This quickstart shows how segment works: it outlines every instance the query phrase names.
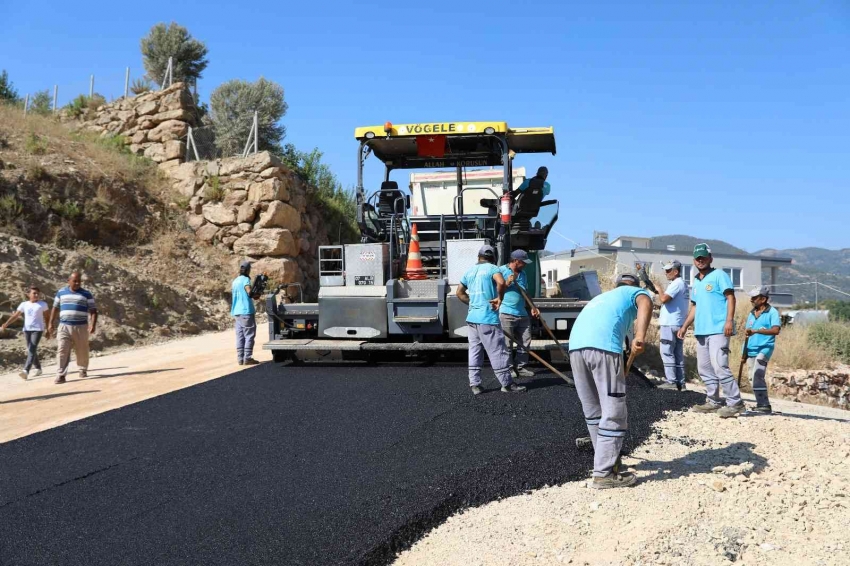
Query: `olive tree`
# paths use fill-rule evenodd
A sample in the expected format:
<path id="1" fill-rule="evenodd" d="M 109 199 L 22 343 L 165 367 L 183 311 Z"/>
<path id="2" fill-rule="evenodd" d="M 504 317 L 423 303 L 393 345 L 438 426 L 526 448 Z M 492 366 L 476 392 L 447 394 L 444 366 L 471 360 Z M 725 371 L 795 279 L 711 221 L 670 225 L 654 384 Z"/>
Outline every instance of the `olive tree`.
<path id="1" fill-rule="evenodd" d="M 224 156 L 236 155 L 242 151 L 250 134 L 254 112 L 258 111 L 258 147 L 280 155 L 283 151 L 281 145 L 286 133 L 285 127 L 279 122 L 289 108 L 284 99 L 284 90 L 282 86 L 261 77 L 255 82 L 232 80 L 221 85 L 213 91 L 210 97 L 210 111 L 208 117 L 214 131 L 217 146 Z"/>
<path id="2" fill-rule="evenodd" d="M 206 57 L 208 51 L 206 45 L 202 42 L 193 38 L 186 28 L 172 22 L 171 24 L 159 23 L 153 26 L 148 35 L 141 39 L 141 48 L 144 66 L 148 78 L 161 86 L 168 64 L 169 57 L 172 57 L 172 76 L 174 82 L 183 82 L 192 83 L 199 79 L 208 64 Z"/>

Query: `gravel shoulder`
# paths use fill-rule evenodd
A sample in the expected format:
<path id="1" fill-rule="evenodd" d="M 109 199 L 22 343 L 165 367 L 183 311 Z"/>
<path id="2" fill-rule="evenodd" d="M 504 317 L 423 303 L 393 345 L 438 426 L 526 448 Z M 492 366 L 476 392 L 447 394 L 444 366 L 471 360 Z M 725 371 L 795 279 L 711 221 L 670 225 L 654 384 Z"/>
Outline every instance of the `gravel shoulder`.
<path id="1" fill-rule="evenodd" d="M 714 565 L 728 563 L 752 565 L 850 565 L 850 545 L 846 538 L 846 525 L 850 523 L 850 412 L 776 400 L 773 408 L 784 413 L 767 416 L 750 414 L 730 420 L 682 411 L 670 411 L 654 427 L 654 432 L 624 462 L 636 472 L 641 482 L 631 489 L 597 491 L 587 488 L 585 481 L 571 482 L 469 509 L 454 515 L 397 558 L 395 565 L 515 565 L 540 564 L 617 565 Z"/>

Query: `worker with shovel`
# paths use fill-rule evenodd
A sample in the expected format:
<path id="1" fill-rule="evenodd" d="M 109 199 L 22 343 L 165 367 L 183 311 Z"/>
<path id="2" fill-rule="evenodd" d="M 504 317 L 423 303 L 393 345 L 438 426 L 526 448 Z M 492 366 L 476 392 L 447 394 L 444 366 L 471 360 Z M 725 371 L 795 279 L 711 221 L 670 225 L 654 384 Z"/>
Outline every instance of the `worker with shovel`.
<path id="1" fill-rule="evenodd" d="M 766 286 L 755 287 L 749 294 L 753 308 L 747 319 L 746 326 L 746 332 L 747 338 L 742 356 L 746 358 L 750 373 L 750 378 L 756 399 L 756 406 L 753 411 L 759 413 L 770 414 L 772 410 L 768 396 L 768 389 L 765 377 L 768 363 L 774 350 L 776 336 L 781 332 L 781 320 L 778 311 L 769 304 L 770 289 Z"/>
<path id="2" fill-rule="evenodd" d="M 699 271 L 693 283 L 688 316 L 676 335 L 683 340 L 689 327 L 693 323 L 697 346 L 698 372 L 706 387 L 706 400 L 704 404 L 695 406 L 690 410 L 700 413 L 716 413 L 722 418 L 735 417 L 745 410 L 740 391 L 729 365 L 730 340 L 734 333 L 734 317 L 736 302 L 733 285 L 728 274 L 711 266 L 713 260 L 710 247 L 705 242 L 695 246 L 693 254 L 695 266 Z M 720 395 L 721 389 L 726 398 L 725 408 Z"/>
<path id="3" fill-rule="evenodd" d="M 594 450 L 593 489 L 604 489 L 630 486 L 636 482 L 636 475 L 620 471 L 618 463 L 624 439 L 628 431 L 625 375 L 623 365 L 623 344 L 629 329 L 635 323 L 635 335 L 631 345 L 633 354 L 644 351 L 646 333 L 652 314 L 652 301 L 648 292 L 640 288 L 637 278 L 630 274 L 622 274 L 615 279 L 617 287 L 592 299 L 577 317 L 570 336 L 569 347 L 573 376 Z"/>
<path id="4" fill-rule="evenodd" d="M 531 322 L 525 304 L 526 302 L 523 291 L 527 293 L 527 282 L 524 270 L 527 264 L 531 263 L 527 252 L 523 250 L 516 250 L 511 254 L 509 262 L 500 268 L 500 272 L 505 279 L 507 287 L 499 311 L 499 318 L 501 326 L 507 335 L 513 337 L 508 346 L 509 356 L 513 350 L 513 344 L 516 343 L 516 355 L 513 361 L 511 371 L 513 379 L 532 377 L 536 374 L 527 367 L 531 342 Z M 540 314 L 538 308 L 532 307 L 531 316 L 538 318 Z"/>
<path id="5" fill-rule="evenodd" d="M 677 334 L 687 314 L 689 296 L 688 287 L 681 276 L 682 266 L 678 259 L 663 265 L 666 277 L 670 283 L 665 290 L 656 294 L 662 304 L 659 316 L 661 354 L 665 375 L 665 382 L 658 387 L 661 389 L 681 391 L 686 388 L 685 383 L 683 340 L 679 338 Z"/>
<path id="6" fill-rule="evenodd" d="M 513 383 L 510 371 L 510 357 L 505 344 L 503 332 L 499 325 L 498 311 L 505 293 L 505 280 L 495 263 L 495 249 L 489 245 L 484 245 L 478 251 L 478 263 L 468 270 L 461 279 L 456 292 L 458 299 L 469 306 L 467 318 L 469 349 L 469 382 L 473 395 L 482 394 L 481 381 L 481 372 L 486 354 L 501 386 L 501 392 L 524 392 L 527 388 Z"/>

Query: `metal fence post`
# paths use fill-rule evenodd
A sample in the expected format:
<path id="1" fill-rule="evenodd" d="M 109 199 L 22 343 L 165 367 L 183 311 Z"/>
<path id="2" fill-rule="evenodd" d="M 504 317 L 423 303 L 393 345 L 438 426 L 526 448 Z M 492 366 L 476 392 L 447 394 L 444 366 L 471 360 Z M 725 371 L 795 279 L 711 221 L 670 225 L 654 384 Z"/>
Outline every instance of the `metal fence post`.
<path id="1" fill-rule="evenodd" d="M 172 85 L 173 79 L 173 57 L 169 57 L 167 67 L 162 80 L 161 89 L 162 90 L 166 88 L 166 82 L 168 87 Z"/>
<path id="2" fill-rule="evenodd" d="M 27 113 L 28 108 L 29 94 L 26 94 L 24 104 L 24 115 L 28 114 Z"/>
<path id="3" fill-rule="evenodd" d="M 90 78 L 90 85 L 89 98 L 90 100 L 93 96 L 94 86 L 94 75 L 92 74 Z"/>
<path id="4" fill-rule="evenodd" d="M 255 110 L 254 117 L 254 154 L 258 153 L 258 111 Z"/>
<path id="5" fill-rule="evenodd" d="M 125 75 L 125 79 L 124 98 L 128 98 L 129 86 L 130 73 L 130 69 L 128 66 L 126 69 Z"/>
<path id="6" fill-rule="evenodd" d="M 54 85 L 53 107 L 53 109 L 54 115 L 57 111 L 57 107 L 58 89 L 58 85 Z"/>

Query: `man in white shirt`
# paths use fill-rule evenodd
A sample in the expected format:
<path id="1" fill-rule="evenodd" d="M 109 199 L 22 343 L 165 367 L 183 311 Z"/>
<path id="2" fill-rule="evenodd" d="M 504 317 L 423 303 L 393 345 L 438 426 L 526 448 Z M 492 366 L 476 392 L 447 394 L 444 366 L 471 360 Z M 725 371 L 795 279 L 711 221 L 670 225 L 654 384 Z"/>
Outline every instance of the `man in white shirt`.
<path id="1" fill-rule="evenodd" d="M 24 319 L 23 331 L 27 346 L 27 357 L 24 368 L 19 374 L 22 379 L 26 380 L 31 369 L 35 368 L 35 376 L 39 376 L 43 373 L 37 353 L 37 347 L 46 329 L 47 321 L 47 315 L 49 308 L 46 302 L 39 300 L 40 290 L 33 285 L 28 292 L 28 301 L 22 302 L 8 320 L 0 327 L 3 331 L 13 322 L 23 315 Z"/>
<path id="2" fill-rule="evenodd" d="M 685 389 L 683 340 L 678 338 L 677 334 L 687 315 L 689 306 L 689 297 L 688 286 L 681 276 L 682 268 L 680 261 L 674 260 L 663 266 L 667 278 L 670 282 L 666 289 L 658 294 L 661 305 L 659 324 L 661 331 L 661 353 L 665 374 L 665 383 L 659 386 L 660 389 L 681 391 Z"/>

